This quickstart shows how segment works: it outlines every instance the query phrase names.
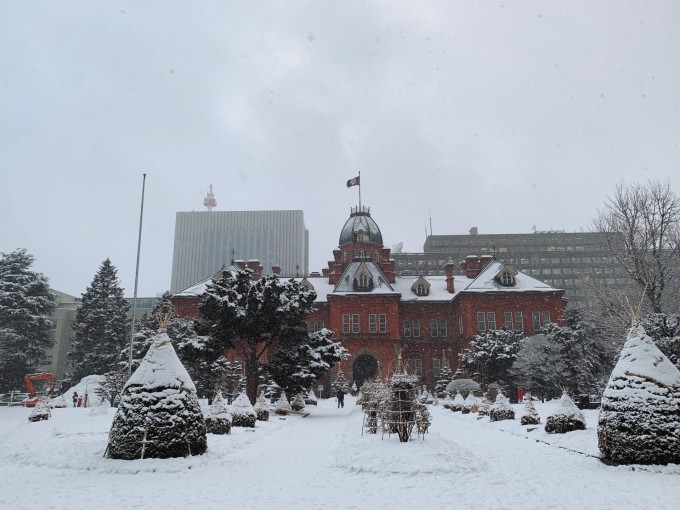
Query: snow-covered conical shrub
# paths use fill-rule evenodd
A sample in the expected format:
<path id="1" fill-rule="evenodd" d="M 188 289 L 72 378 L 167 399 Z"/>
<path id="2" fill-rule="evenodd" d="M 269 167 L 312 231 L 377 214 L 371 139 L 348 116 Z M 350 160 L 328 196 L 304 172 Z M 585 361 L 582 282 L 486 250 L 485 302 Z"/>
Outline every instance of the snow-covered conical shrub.
<path id="1" fill-rule="evenodd" d="M 564 393 L 561 398 L 556 409 L 546 420 L 545 431 L 549 433 L 564 433 L 576 430 L 585 430 L 586 426 L 585 418 L 583 414 L 568 395 Z"/>
<path id="2" fill-rule="evenodd" d="M 521 416 L 520 421 L 521 425 L 535 425 L 540 423 L 540 417 L 531 399 L 530 395 L 525 395 L 524 400 L 524 410 Z"/>
<path id="3" fill-rule="evenodd" d="M 235 427 L 255 427 L 255 423 L 257 419 L 257 415 L 246 394 L 242 392 L 233 402 L 231 406 L 232 424 Z"/>
<path id="4" fill-rule="evenodd" d="M 461 393 L 456 393 L 456 394 L 452 401 L 451 406 L 451 410 L 455 412 L 461 411 L 465 400 L 464 399 Z"/>
<path id="5" fill-rule="evenodd" d="M 432 403 L 432 398 L 429 392 L 425 389 L 422 393 L 418 399 L 421 404 L 427 404 Z"/>
<path id="6" fill-rule="evenodd" d="M 258 398 L 254 407 L 257 417 L 257 421 L 269 421 L 269 408 L 267 399 L 263 391 Z"/>
<path id="7" fill-rule="evenodd" d="M 462 408 L 461 407 L 462 414 L 476 413 L 478 410 L 478 400 L 471 391 L 464 401 Z"/>
<path id="8" fill-rule="evenodd" d="M 451 406 L 453 402 L 453 400 L 451 397 L 450 393 L 447 392 L 445 397 L 442 401 L 442 406 L 446 409 L 451 409 Z"/>
<path id="9" fill-rule="evenodd" d="M 485 395 L 480 402 L 478 409 L 478 416 L 489 416 L 491 411 L 491 404 L 487 398 L 485 393 Z"/>
<path id="10" fill-rule="evenodd" d="M 196 395 L 196 389 L 188 373 L 178 358 L 166 333 L 159 333 L 140 364 L 124 386 L 120 403 L 109 434 L 108 457 L 116 459 L 165 458 L 203 454 L 207 449 L 206 429 L 202 411 Z"/>
<path id="11" fill-rule="evenodd" d="M 275 414 L 280 415 L 288 415 L 292 410 L 292 409 L 285 393 L 286 392 L 282 392 L 280 397 L 275 404 Z"/>
<path id="12" fill-rule="evenodd" d="M 305 405 L 304 398 L 302 394 L 297 394 L 291 403 L 291 407 L 293 411 L 301 411 L 304 409 Z"/>
<path id="13" fill-rule="evenodd" d="M 490 420 L 493 421 L 512 420 L 515 419 L 515 413 L 508 400 L 500 390 L 497 394 L 495 402 L 491 409 L 490 414 Z"/>
<path id="14" fill-rule="evenodd" d="M 598 425 L 598 445 L 604 457 L 618 464 L 655 464 L 680 463 L 680 372 L 658 348 L 640 325 L 635 322 L 630 330 L 626 341 L 603 395 Z"/>
<path id="15" fill-rule="evenodd" d="M 232 425 L 232 415 L 230 414 L 228 405 L 220 390 L 213 400 L 208 412 L 206 413 L 205 418 L 206 428 L 208 433 L 223 435 L 230 433 Z"/>
<path id="16" fill-rule="evenodd" d="M 305 399 L 305 404 L 308 405 L 317 405 L 317 398 L 315 394 L 314 393 L 313 389 L 310 388 Z"/>
<path id="17" fill-rule="evenodd" d="M 51 413 L 49 405 L 41 398 L 36 404 L 29 416 L 28 419 L 31 422 L 35 422 L 40 421 L 47 420 L 51 417 Z"/>

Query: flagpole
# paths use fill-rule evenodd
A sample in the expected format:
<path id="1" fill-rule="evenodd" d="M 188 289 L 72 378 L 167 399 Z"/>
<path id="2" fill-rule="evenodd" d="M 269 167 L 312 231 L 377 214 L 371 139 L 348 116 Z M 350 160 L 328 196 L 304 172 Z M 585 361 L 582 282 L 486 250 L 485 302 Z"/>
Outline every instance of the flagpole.
<path id="1" fill-rule="evenodd" d="M 359 186 L 359 211 L 362 211 L 361 204 L 361 187 L 360 170 L 359 173 L 359 180 L 358 178 L 359 183 L 358 188 Z"/>
<path id="2" fill-rule="evenodd" d="M 135 277 L 133 301 L 133 306 L 132 321 L 130 342 L 129 363 L 128 372 L 132 374 L 133 349 L 135 330 L 137 303 L 138 277 L 139 272 L 140 252 L 141 245 L 142 223 L 143 215 L 144 197 L 146 173 L 143 173 L 143 181 L 141 202 L 139 228 L 137 253 Z"/>

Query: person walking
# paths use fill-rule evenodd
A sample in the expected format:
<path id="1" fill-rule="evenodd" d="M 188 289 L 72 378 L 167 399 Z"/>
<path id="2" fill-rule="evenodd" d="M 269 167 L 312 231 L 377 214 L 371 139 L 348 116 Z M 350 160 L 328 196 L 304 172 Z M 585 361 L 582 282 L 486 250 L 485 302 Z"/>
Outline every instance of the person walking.
<path id="1" fill-rule="evenodd" d="M 338 389 L 336 396 L 337 396 L 338 408 L 343 407 L 344 409 L 344 397 L 345 393 L 341 387 L 340 389 Z"/>
<path id="2" fill-rule="evenodd" d="M 73 407 L 76 407 L 77 405 L 78 395 L 74 390 L 72 398 L 73 403 Z"/>

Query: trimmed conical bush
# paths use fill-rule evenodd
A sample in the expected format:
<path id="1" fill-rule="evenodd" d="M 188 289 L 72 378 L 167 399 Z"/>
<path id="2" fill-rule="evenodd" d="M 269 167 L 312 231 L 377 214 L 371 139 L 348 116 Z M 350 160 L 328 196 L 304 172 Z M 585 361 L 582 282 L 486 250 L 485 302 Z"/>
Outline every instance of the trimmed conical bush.
<path id="1" fill-rule="evenodd" d="M 107 453 L 108 458 L 131 460 L 145 458 L 167 458 L 202 454 L 207 450 L 206 427 L 193 382 L 177 356 L 166 333 L 159 333 L 137 369 L 124 386 L 119 406 L 110 431 Z"/>
<path id="2" fill-rule="evenodd" d="M 680 463 L 680 372 L 657 347 L 639 324 L 634 323 L 630 330 L 626 341 L 603 395 L 598 425 L 598 444 L 604 458 L 618 464 L 655 464 Z"/>
<path id="3" fill-rule="evenodd" d="M 285 393 L 286 392 L 282 392 L 280 397 L 275 404 L 275 414 L 280 415 L 288 415 L 292 410 L 292 409 Z"/>
<path id="4" fill-rule="evenodd" d="M 232 425 L 235 427 L 255 427 L 255 423 L 257 419 L 257 414 L 254 409 L 245 393 L 241 393 L 234 401 L 231 406 L 232 420 Z"/>
<path id="5" fill-rule="evenodd" d="M 205 417 L 206 428 L 208 433 L 223 435 L 230 433 L 232 424 L 232 415 L 230 414 L 228 405 L 220 390 L 215 397 Z"/>
<path id="6" fill-rule="evenodd" d="M 457 393 L 453 399 L 451 405 L 451 410 L 455 412 L 461 411 L 465 401 L 461 393 Z"/>
<path id="7" fill-rule="evenodd" d="M 531 399 L 531 395 L 525 395 L 524 400 L 524 410 L 520 420 L 521 425 L 535 425 L 540 423 L 540 417 Z"/>
<path id="8" fill-rule="evenodd" d="M 561 398 L 556 409 L 546 420 L 545 431 L 549 433 L 564 433 L 576 430 L 585 430 L 586 426 L 585 418 L 583 414 L 568 395 L 564 393 Z"/>
<path id="9" fill-rule="evenodd" d="M 258 421 L 268 421 L 270 416 L 268 402 L 263 391 L 259 396 L 254 407 L 253 407 L 256 413 Z"/>
<path id="10" fill-rule="evenodd" d="M 498 391 L 495 402 L 490 412 L 490 421 L 515 420 L 515 413 L 508 400 L 501 391 Z"/>

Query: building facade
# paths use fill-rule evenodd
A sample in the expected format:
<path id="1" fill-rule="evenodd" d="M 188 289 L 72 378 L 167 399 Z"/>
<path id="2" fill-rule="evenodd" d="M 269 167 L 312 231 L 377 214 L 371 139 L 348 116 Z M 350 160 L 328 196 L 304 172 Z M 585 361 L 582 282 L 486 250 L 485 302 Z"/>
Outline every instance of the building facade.
<path id="1" fill-rule="evenodd" d="M 396 371 L 398 355 L 405 363 L 408 371 L 418 376 L 421 384 L 434 385 L 443 364 L 458 368 L 458 354 L 469 346 L 469 342 L 477 333 L 504 328 L 523 331 L 527 335 L 538 331 L 547 322 L 561 323 L 565 305 L 564 292 L 516 270 L 509 264 L 495 260 L 490 255 L 466 257 L 460 266 L 460 274 L 454 274 L 455 264 L 445 263 L 441 275 L 423 274 L 399 275 L 389 249 L 383 245 L 382 235 L 368 208 L 353 208 L 347 221 L 341 229 L 338 246 L 328 267 L 320 274 L 297 278 L 302 284 L 316 292 L 316 310 L 306 318 L 310 331 L 328 327 L 352 356 L 339 366 L 348 376 L 349 381 L 360 386 L 365 380 L 378 376 L 385 377 Z M 181 316 L 197 317 L 200 298 L 210 277 L 173 296 L 176 313 Z"/>
<path id="2" fill-rule="evenodd" d="M 287 274 L 305 276 L 308 272 L 309 235 L 304 223 L 303 210 L 247 211 L 207 211 L 195 212 L 177 212 L 176 219 L 171 282 L 171 292 L 177 292 L 218 271 L 221 267 L 229 265 L 233 260 L 257 260 L 262 263 L 266 274 L 270 273 L 272 266 L 279 265 Z"/>
<path id="3" fill-rule="evenodd" d="M 569 302 L 582 306 L 587 306 L 587 280 L 594 280 L 601 285 L 625 290 L 630 284 L 624 269 L 615 262 L 604 249 L 602 234 L 593 232 L 568 233 L 564 232 L 539 232 L 523 234 L 477 234 L 477 228 L 472 228 L 469 235 L 431 235 L 427 237 L 422 253 L 405 253 L 393 254 L 399 274 L 443 274 L 443 265 L 450 261 L 459 262 L 470 254 L 489 255 L 508 264 L 554 287 L 564 289 Z"/>

